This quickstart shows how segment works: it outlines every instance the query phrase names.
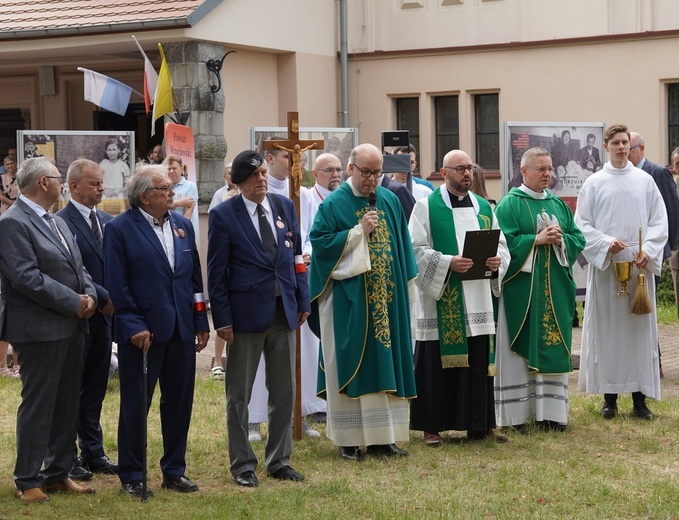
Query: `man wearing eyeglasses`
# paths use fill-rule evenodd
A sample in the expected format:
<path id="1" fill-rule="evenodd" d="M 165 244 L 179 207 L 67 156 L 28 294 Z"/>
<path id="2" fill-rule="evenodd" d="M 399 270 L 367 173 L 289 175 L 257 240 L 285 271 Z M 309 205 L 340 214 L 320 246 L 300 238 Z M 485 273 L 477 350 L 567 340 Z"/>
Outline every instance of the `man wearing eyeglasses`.
<path id="1" fill-rule="evenodd" d="M 22 400 L 17 412 L 16 433 L 16 464 L 14 470 L 14 496 L 24 503 L 44 502 L 48 500 L 47 492 L 61 492 L 75 494 L 91 494 L 95 492 L 90 486 L 78 484 L 68 477 L 73 460 L 83 359 L 84 334 L 89 331 L 87 319 L 95 312 L 98 301 L 92 279 L 84 268 L 80 252 L 71 231 L 62 219 L 51 215 L 48 210 L 58 201 L 62 190 L 62 177 L 53 161 L 45 157 L 26 159 L 17 172 L 17 181 L 21 194 L 0 220 L 0 234 L 3 246 L 0 250 L 0 266 L 2 289 L 1 337 L 16 349 L 21 367 Z"/>
<path id="2" fill-rule="evenodd" d="M 118 434 L 119 472 L 122 492 L 134 497 L 142 496 L 143 456 L 142 432 L 143 418 L 142 387 L 143 353 L 147 352 L 148 376 L 146 410 L 151 402 L 157 381 L 162 391 L 160 411 L 164 453 L 160 461 L 163 488 L 182 493 L 195 492 L 199 487 L 185 475 L 187 438 L 192 409 L 197 351 L 204 349 L 209 338 L 209 327 L 205 310 L 201 269 L 193 228 L 189 219 L 171 210 L 174 197 L 173 185 L 163 165 L 144 165 L 127 182 L 130 209 L 107 224 L 103 239 L 105 282 L 115 309 L 113 331 L 118 347 L 120 386 L 120 418 Z"/>
<path id="3" fill-rule="evenodd" d="M 551 155 L 546 149 L 535 147 L 526 151 L 520 160 L 523 183 L 501 199 L 495 210 L 511 252 L 511 263 L 504 279 L 499 311 L 496 357 L 498 372 L 495 385 L 497 424 L 523 430 L 527 423 L 535 421 L 540 427 L 557 431 L 566 431 L 568 419 L 568 374 L 572 371 L 571 346 L 576 286 L 572 276 L 572 266 L 585 245 L 584 236 L 575 224 L 573 214 L 567 204 L 547 190 L 553 170 Z"/>
<path id="4" fill-rule="evenodd" d="M 408 401 L 416 395 L 413 370 L 409 305 L 409 282 L 415 278 L 417 271 L 403 210 L 396 196 L 377 184 L 382 174 L 383 154 L 373 144 L 361 144 L 351 152 L 347 181 L 326 197 L 318 209 L 310 235 L 313 251 L 310 274 L 311 297 L 318 300 L 324 370 L 319 372 L 319 392 L 327 401 L 327 435 L 340 449 L 340 455 L 346 460 L 361 460 L 365 454 L 359 447 L 366 446 L 366 454 L 383 457 L 406 456 L 407 452 L 394 443 L 409 440 L 408 421 Z M 374 203 L 370 203 L 372 192 L 376 195 Z"/>
<path id="5" fill-rule="evenodd" d="M 671 171 L 666 167 L 648 160 L 645 156 L 645 141 L 642 135 L 636 132 L 631 132 L 629 160 L 633 165 L 649 174 L 653 179 L 660 192 L 667 211 L 668 221 L 668 239 L 663 250 L 663 260 L 671 257 L 672 251 L 679 248 L 679 198 Z M 659 348 L 659 361 L 661 377 L 664 377 Z M 656 289 L 660 281 L 660 276 L 654 276 Z"/>
<path id="6" fill-rule="evenodd" d="M 470 191 L 475 168 L 469 155 L 459 149 L 446 153 L 440 172 L 446 183 L 416 203 L 409 225 L 419 271 L 416 283 L 418 288 L 415 309 L 415 372 L 418 394 L 411 404 L 411 429 L 423 431 L 425 444 L 438 447 L 442 441 L 441 432 L 451 430 L 466 431 L 468 439 L 479 440 L 491 437 L 501 442 L 507 439 L 493 432 L 496 425 L 493 389 L 494 353 L 489 341 L 495 332 L 492 294 L 498 295 L 498 285 L 506 272 L 510 257 L 504 237 L 501 232 L 496 254 L 487 258 L 484 263 L 488 273 L 495 273 L 492 280 L 488 278 L 461 281 L 459 274 L 467 272 L 474 264 L 473 259 L 462 256 L 467 232 L 485 229 L 499 229 L 493 210 L 486 200 Z"/>

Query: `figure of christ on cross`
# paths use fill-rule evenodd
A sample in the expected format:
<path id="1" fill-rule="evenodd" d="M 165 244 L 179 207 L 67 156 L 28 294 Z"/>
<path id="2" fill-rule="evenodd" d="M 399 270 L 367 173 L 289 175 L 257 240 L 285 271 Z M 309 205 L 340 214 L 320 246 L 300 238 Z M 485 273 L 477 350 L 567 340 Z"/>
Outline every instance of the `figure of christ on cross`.
<path id="1" fill-rule="evenodd" d="M 293 192 L 292 188 L 294 185 L 294 192 L 297 197 L 299 197 L 299 190 L 303 176 L 302 159 L 302 154 L 307 150 L 318 147 L 316 142 L 302 149 L 299 144 L 295 144 L 292 149 L 287 148 L 276 142 L 274 142 L 273 146 L 280 150 L 289 152 L 291 158 L 292 164 L 290 172 L 291 186 L 291 193 Z"/>
<path id="2" fill-rule="evenodd" d="M 302 154 L 310 149 L 323 149 L 324 144 L 324 140 L 300 140 L 299 135 L 299 131 L 298 112 L 288 112 L 288 140 L 268 140 L 263 142 L 265 151 L 275 149 L 286 151 L 290 154 L 290 190 L 289 192 L 297 208 L 299 209 L 299 204 L 300 186 L 303 175 L 302 158 Z"/>

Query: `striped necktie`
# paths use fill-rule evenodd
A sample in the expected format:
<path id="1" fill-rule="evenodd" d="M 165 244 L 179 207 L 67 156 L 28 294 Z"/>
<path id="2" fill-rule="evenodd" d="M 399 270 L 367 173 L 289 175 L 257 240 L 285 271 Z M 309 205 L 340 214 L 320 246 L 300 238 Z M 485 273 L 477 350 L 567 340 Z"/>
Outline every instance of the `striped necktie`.
<path id="1" fill-rule="evenodd" d="M 102 248 L 103 241 L 101 232 L 99 227 L 99 223 L 96 214 L 95 210 L 92 209 L 89 216 L 92 230 L 92 232 L 98 244 L 100 249 Z"/>

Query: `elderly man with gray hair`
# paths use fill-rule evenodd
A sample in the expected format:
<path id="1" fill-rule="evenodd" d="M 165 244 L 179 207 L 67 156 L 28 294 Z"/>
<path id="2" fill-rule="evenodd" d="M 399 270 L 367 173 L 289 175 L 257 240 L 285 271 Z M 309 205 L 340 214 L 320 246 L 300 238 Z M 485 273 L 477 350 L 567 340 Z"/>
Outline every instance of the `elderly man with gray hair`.
<path id="1" fill-rule="evenodd" d="M 15 497 L 26 503 L 43 502 L 49 499 L 45 492 L 56 491 L 77 494 L 92 494 L 95 489 L 76 483 L 68 477 L 73 459 L 83 358 L 83 341 L 88 329 L 87 319 L 94 313 L 97 305 L 97 295 L 90 276 L 84 268 L 79 250 L 66 222 L 48 212 L 59 199 L 62 188 L 62 176 L 51 159 L 41 157 L 25 160 L 17 174 L 17 181 L 21 194 L 0 220 L 0 235 L 3 245 L 0 251 L 0 276 L 2 287 L 2 338 L 10 342 L 18 353 L 21 366 L 22 400 L 17 413 L 17 459 L 14 471 Z"/>
<path id="2" fill-rule="evenodd" d="M 198 486 L 185 476 L 187 438 L 192 409 L 196 361 L 196 354 L 206 346 L 209 334 L 200 263 L 191 221 L 176 212 L 171 212 L 174 194 L 173 185 L 164 166 L 141 166 L 127 183 L 130 209 L 107 224 L 104 239 L 105 280 L 115 309 L 113 333 L 118 345 L 121 402 L 118 437 L 120 490 L 133 497 L 143 497 L 143 448 L 141 436 L 144 405 L 148 411 L 156 384 L 160 382 L 162 396 L 160 410 L 164 451 L 160 464 L 163 477 L 161 487 L 184 493 L 198 491 Z M 147 403 L 142 403 L 142 365 L 145 351 L 148 363 Z"/>

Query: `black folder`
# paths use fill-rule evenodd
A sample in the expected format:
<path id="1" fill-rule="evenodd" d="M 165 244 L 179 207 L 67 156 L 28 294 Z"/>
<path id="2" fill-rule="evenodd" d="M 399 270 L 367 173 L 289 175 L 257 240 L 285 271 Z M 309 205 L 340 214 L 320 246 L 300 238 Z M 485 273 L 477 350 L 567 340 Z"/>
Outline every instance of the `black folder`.
<path id="1" fill-rule="evenodd" d="M 500 229 L 492 229 L 488 230 L 467 231 L 465 237 L 464 250 L 462 256 L 473 260 L 474 264 L 466 273 L 458 273 L 460 280 L 490 279 L 493 273 L 485 264 L 487 258 L 497 256 L 500 233 Z"/>

